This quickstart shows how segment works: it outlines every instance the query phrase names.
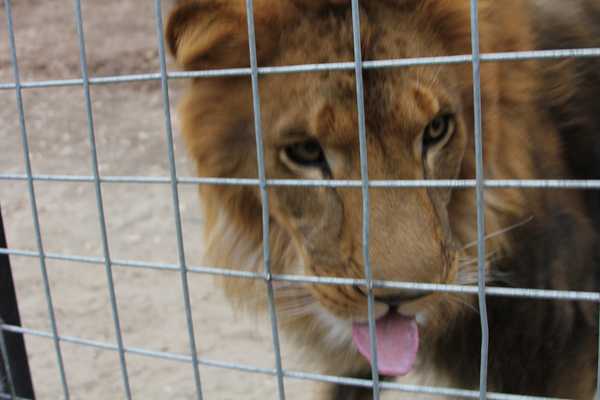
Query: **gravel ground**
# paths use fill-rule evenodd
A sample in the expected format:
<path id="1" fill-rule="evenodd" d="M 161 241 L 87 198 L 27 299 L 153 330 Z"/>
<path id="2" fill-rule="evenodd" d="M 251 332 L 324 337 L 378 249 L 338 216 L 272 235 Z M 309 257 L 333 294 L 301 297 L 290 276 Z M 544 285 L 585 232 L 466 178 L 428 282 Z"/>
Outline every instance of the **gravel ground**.
<path id="1" fill-rule="evenodd" d="M 159 82 L 92 86 L 92 101 L 101 175 L 169 176 L 161 94 Z M 175 272 L 115 267 L 113 272 L 125 346 L 189 355 L 188 340 L 179 274 Z M 23 95 L 33 174 L 91 175 L 91 160 L 82 87 L 75 86 L 24 90 Z M 90 0 L 82 2 L 90 76 L 104 76 L 159 71 L 152 3 L 148 0 Z M 169 185 L 103 184 L 103 190 L 110 254 L 113 259 L 176 263 L 176 237 Z M 72 2 L 61 0 L 14 0 L 13 13 L 22 81 L 77 78 L 81 76 Z M 196 338 L 201 358 L 273 368 L 273 357 L 269 324 L 263 317 L 250 318 L 234 314 L 210 277 L 195 274 L 189 277 Z M 104 265 L 48 260 L 47 264 L 59 334 L 110 343 L 116 343 Z M 84 256 L 102 257 L 100 230 L 93 184 L 87 183 L 36 182 L 35 187 L 45 252 Z M 62 348 L 71 398 L 100 399 L 124 397 L 117 352 L 63 343 Z M 126 359 L 134 398 L 195 399 L 191 364 L 127 354 Z M 205 399 L 276 399 L 275 379 L 271 376 L 204 367 L 200 368 Z M 15 256 L 11 258 L 24 327 L 45 331 L 51 330 L 38 259 Z M 0 180 L 0 200 L 10 248 L 37 251 L 27 187 L 25 182 Z M 0 174 L 23 174 L 25 170 L 14 90 L 0 90 Z M 26 341 L 36 392 L 39 399 L 57 399 L 63 397 L 52 340 L 27 335 Z M 201 266 L 201 220 L 195 187 L 179 187 L 187 263 Z M 12 82 L 4 6 L 0 7 L 0 82 Z M 285 380 L 288 399 L 312 398 L 317 385 Z M 175 145 L 178 174 L 191 176 L 190 166 L 177 135 Z M 302 371 L 302 366 L 284 339 L 284 367 Z M 176 103 L 181 91 L 181 83 L 171 83 L 171 103 Z"/>

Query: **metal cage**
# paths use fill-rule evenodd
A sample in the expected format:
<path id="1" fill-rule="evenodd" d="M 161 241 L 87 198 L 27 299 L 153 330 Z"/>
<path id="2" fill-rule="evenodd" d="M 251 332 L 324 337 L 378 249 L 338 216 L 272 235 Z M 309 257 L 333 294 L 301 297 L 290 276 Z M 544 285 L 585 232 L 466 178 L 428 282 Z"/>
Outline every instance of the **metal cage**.
<path id="1" fill-rule="evenodd" d="M 485 180 L 483 168 L 480 75 L 480 63 L 536 59 L 549 59 L 579 57 L 600 57 L 600 48 L 479 54 L 478 0 L 470 0 L 472 54 L 455 56 L 362 61 L 360 43 L 359 0 L 352 0 L 354 62 L 267 67 L 258 67 L 257 62 L 253 12 L 253 0 L 246 0 L 250 64 L 249 68 L 179 72 L 167 72 L 163 35 L 163 20 L 160 0 L 154 0 L 156 37 L 160 60 L 160 72 L 148 74 L 90 77 L 88 69 L 80 0 L 74 0 L 75 20 L 79 42 L 81 78 L 77 79 L 21 82 L 14 35 L 11 0 L 4 0 L 14 82 L 0 83 L 0 90 L 15 91 L 26 174 L 0 174 L 0 180 L 26 181 L 28 189 L 36 240 L 37 251 L 27 251 L 6 247 L 0 248 L 0 255 L 37 258 L 39 262 L 51 328 L 49 332 L 36 330 L 0 321 L 0 339 L 12 334 L 40 336 L 52 340 L 65 399 L 69 398 L 69 387 L 61 349 L 62 342 L 118 352 L 125 398 L 132 398 L 126 359 L 127 353 L 188 363 L 194 371 L 196 399 L 203 399 L 202 381 L 199 370 L 200 365 L 271 375 L 276 378 L 278 399 L 285 399 L 285 379 L 309 380 L 372 388 L 375 399 L 379 399 L 380 389 L 453 397 L 487 399 L 542 399 L 537 397 L 487 392 L 487 373 L 489 336 L 485 296 L 501 296 L 563 300 L 574 300 L 600 303 L 600 293 L 487 287 L 484 280 L 485 262 L 485 222 L 483 209 L 485 189 L 492 188 L 600 189 L 600 180 Z M 337 285 L 361 285 L 367 288 L 372 355 L 376 361 L 373 309 L 373 288 L 392 288 L 478 294 L 482 334 L 479 390 L 461 390 L 450 388 L 407 385 L 380 381 L 376 366 L 372 370 L 373 380 L 353 379 L 285 369 L 281 361 L 278 326 L 272 286 L 275 281 Z M 369 180 L 366 151 L 363 70 L 458 63 L 472 64 L 474 89 L 476 176 L 475 180 Z M 325 71 L 346 70 L 355 71 L 360 145 L 361 179 L 354 181 L 287 180 L 267 179 L 265 173 L 261 127 L 261 112 L 258 82 L 261 75 Z M 468 286 L 381 281 L 373 280 L 369 258 L 369 188 L 389 188 L 441 187 L 474 188 L 477 198 L 477 237 L 479 277 L 477 286 Z M 365 279 L 279 275 L 272 274 L 270 269 L 269 226 L 269 197 L 266 189 L 271 186 L 349 187 L 362 189 L 363 236 L 363 255 L 365 262 Z M 168 81 L 176 79 L 224 77 L 229 76 L 247 76 L 251 77 L 259 179 L 199 178 L 178 176 L 175 166 Z M 261 188 L 264 269 L 261 273 L 186 265 L 178 190 L 179 185 L 217 185 L 251 185 Z M 188 274 L 203 274 L 262 280 L 267 292 L 275 358 L 273 369 L 209 360 L 199 356 L 196 347 L 188 280 Z M 90 85 L 116 84 L 137 81 L 161 81 L 164 112 L 164 128 L 168 146 L 169 176 L 100 176 L 90 92 Z M 112 266 L 175 271 L 180 274 L 190 351 L 186 354 L 156 351 L 126 346 L 123 341 L 112 272 Z M 30 88 L 45 88 L 59 86 L 81 86 L 85 97 L 92 174 L 88 176 L 68 175 L 33 175 L 32 170 L 22 92 Z M 113 259 L 109 249 L 102 186 L 110 183 L 149 183 L 169 185 L 171 190 L 177 241 L 178 263 L 170 264 Z M 61 260 L 103 265 L 106 273 L 116 340 L 114 344 L 61 335 L 58 329 L 45 260 Z M 41 181 L 52 182 L 89 182 L 94 184 L 101 234 L 103 258 L 46 253 L 42 239 L 34 184 Z M 9 361 L 13 348 L 7 348 L 4 338 L 1 342 L 4 367 L 9 378 L 16 376 Z M 8 378 L 7 392 L 0 394 L 0 398 L 19 399 Z"/>

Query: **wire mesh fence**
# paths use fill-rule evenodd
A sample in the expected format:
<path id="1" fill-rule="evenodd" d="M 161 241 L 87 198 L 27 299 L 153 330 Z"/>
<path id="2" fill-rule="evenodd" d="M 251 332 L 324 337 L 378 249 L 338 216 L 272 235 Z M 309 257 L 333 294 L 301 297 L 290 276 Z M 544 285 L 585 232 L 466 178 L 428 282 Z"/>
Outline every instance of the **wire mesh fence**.
<path id="1" fill-rule="evenodd" d="M 78 40 L 81 78 L 73 79 L 21 82 L 15 39 L 11 0 L 4 0 L 6 23 L 14 82 L 0 82 L 0 90 L 15 92 L 25 170 L 25 174 L 0 173 L 0 181 L 20 181 L 26 183 L 30 202 L 37 249 L 33 251 L 11 248 L 0 248 L 0 254 L 38 259 L 51 331 L 43 331 L 0 322 L 0 331 L 46 338 L 52 340 L 64 399 L 70 398 L 68 376 L 64 365 L 62 343 L 68 343 L 118 353 L 124 398 L 132 399 L 126 355 L 131 354 L 174 361 L 189 365 L 193 373 L 196 399 L 203 399 L 203 381 L 199 367 L 206 366 L 274 376 L 277 383 L 277 399 L 286 399 L 286 380 L 307 380 L 371 388 L 375 399 L 379 399 L 381 389 L 437 396 L 489 399 L 543 399 L 539 397 L 488 392 L 487 385 L 489 330 L 486 309 L 486 296 L 497 296 L 600 303 L 600 293 L 486 286 L 485 277 L 486 264 L 484 199 L 486 189 L 503 188 L 530 188 L 594 190 L 600 189 L 600 180 L 485 180 L 483 154 L 480 67 L 482 63 L 540 59 L 600 57 L 600 48 L 479 54 L 478 0 L 470 0 L 472 54 L 453 56 L 370 61 L 362 59 L 358 0 L 351 1 L 354 45 L 354 62 L 296 65 L 271 67 L 258 65 L 252 0 L 246 0 L 250 68 L 176 72 L 168 72 L 163 37 L 163 20 L 160 0 L 154 0 L 156 39 L 161 69 L 157 73 L 91 77 L 87 63 L 86 46 L 80 0 L 74 0 L 73 7 Z M 476 178 L 469 180 L 371 180 L 368 176 L 364 98 L 363 71 L 382 68 L 403 68 L 422 65 L 441 65 L 445 64 L 472 64 L 473 75 L 475 128 Z M 266 177 L 262 136 L 259 80 L 262 75 L 345 70 L 355 72 L 356 82 L 361 180 L 308 180 L 270 179 Z M 424 188 L 475 188 L 477 210 L 477 245 L 479 278 L 476 286 L 374 280 L 369 255 L 370 188 Z M 377 350 L 373 309 L 375 288 L 389 288 L 436 292 L 474 294 L 478 295 L 482 334 L 479 390 L 462 390 L 451 388 L 411 385 L 381 381 L 377 368 Z M 365 262 L 364 279 L 272 274 L 270 262 L 269 226 L 269 186 L 357 188 L 362 191 L 362 252 Z M 286 369 L 282 362 L 278 325 L 273 286 L 274 282 L 287 282 L 296 284 L 353 285 L 365 287 L 368 297 L 371 350 L 373 355 L 372 380 L 340 377 Z M 176 167 L 169 95 L 169 81 L 176 79 L 230 77 L 247 76 L 251 79 L 256 146 L 258 158 L 258 179 L 195 177 L 179 176 Z M 180 210 L 179 189 L 180 185 L 234 185 L 259 187 L 261 197 L 264 271 L 250 272 L 237 265 L 230 269 L 189 265 L 186 259 Z M 272 368 L 212 360 L 200 356 L 196 344 L 197 335 L 194 328 L 188 278 L 190 274 L 213 275 L 264 281 L 268 302 L 274 359 Z M 90 93 L 90 86 L 130 83 L 141 81 L 157 81 L 161 86 L 169 176 L 109 176 L 100 174 L 93 110 Z M 113 274 L 113 267 L 170 271 L 180 274 L 183 306 L 186 320 L 189 351 L 184 354 L 128 346 L 123 338 Z M 67 86 L 83 87 L 91 163 L 91 175 L 34 175 L 31 165 L 29 139 L 23 101 L 24 90 Z M 117 259 L 111 255 L 104 209 L 103 188 L 107 184 L 145 184 L 166 185 L 170 188 L 177 247 L 177 263 L 162 263 Z M 69 261 L 104 266 L 113 320 L 116 344 L 63 335 L 59 332 L 46 260 Z M 37 182 L 84 182 L 93 184 L 99 221 L 102 257 L 95 257 L 54 253 L 46 250 L 41 234 L 36 187 Z M 0 394 L 0 398 L 15 399 L 19 398 L 11 388 L 11 373 L 7 356 L 11 355 L 0 334 L 1 353 L 8 376 L 8 390 Z"/>

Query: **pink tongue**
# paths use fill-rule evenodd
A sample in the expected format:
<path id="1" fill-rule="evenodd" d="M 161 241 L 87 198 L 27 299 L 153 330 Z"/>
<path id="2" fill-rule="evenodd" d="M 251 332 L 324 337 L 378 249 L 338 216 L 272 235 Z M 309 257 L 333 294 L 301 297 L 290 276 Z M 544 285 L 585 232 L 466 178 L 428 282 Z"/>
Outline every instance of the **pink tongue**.
<path id="1" fill-rule="evenodd" d="M 380 373 L 391 376 L 403 376 L 410 372 L 416 359 L 419 343 L 419 336 L 417 324 L 414 319 L 401 316 L 395 313 L 389 313 L 376 321 L 377 355 L 377 366 Z M 369 325 L 364 323 L 355 323 L 353 326 L 353 341 L 359 352 L 372 363 L 371 347 L 369 337 Z"/>

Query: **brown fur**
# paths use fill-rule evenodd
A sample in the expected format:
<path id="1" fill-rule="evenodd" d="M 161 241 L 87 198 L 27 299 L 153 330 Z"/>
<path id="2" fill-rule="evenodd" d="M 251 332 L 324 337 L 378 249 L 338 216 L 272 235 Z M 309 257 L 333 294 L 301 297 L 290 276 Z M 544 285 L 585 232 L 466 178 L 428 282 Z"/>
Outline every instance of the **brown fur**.
<path id="1" fill-rule="evenodd" d="M 486 179 L 539 179 L 586 178 L 594 163 L 578 159 L 576 149 L 587 149 L 589 160 L 600 153 L 590 148 L 598 116 L 584 117 L 579 110 L 592 114 L 598 86 L 577 90 L 590 79 L 600 80 L 597 73 L 580 74 L 580 61 L 522 61 L 482 64 L 481 75 Z M 364 75 L 369 179 L 472 179 L 475 175 L 472 72 L 470 64 L 365 71 Z M 579 192 L 532 189 L 496 189 L 486 191 L 486 221 L 490 284 L 547 289 L 599 290 L 595 265 L 596 236 L 589 219 L 595 217 L 595 198 Z M 260 92 L 267 178 L 360 179 L 355 82 L 352 71 L 260 76 Z M 575 371 L 594 371 L 596 353 L 595 309 L 587 303 L 489 298 L 491 336 L 489 389 L 522 394 L 590 399 L 595 385 L 594 372 L 574 376 Z M 371 189 L 370 252 L 374 278 L 398 281 L 473 284 L 476 257 L 476 209 L 473 189 Z M 273 273 L 362 278 L 364 274 L 361 231 L 361 191 L 356 189 L 282 187 L 269 187 L 271 263 Z M 251 87 L 249 77 L 194 79 L 180 109 L 185 139 L 200 176 L 257 178 Z M 362 52 L 365 60 L 467 54 L 471 53 L 469 3 L 465 0 L 363 0 L 361 15 Z M 352 27 L 348 0 L 254 0 L 258 58 L 260 66 L 353 61 Z M 370 369 L 346 336 L 332 337 L 340 328 L 367 317 L 367 299 L 352 286 L 276 285 L 276 296 L 283 329 L 316 359 L 322 372 L 360 376 Z M 403 313 L 424 315 L 428 322 L 421 327 L 422 345 L 417 373 L 433 371 L 460 388 L 477 388 L 478 380 L 480 331 L 475 296 L 433 294 L 399 308 Z M 188 70 L 249 66 L 244 0 L 186 0 L 174 10 L 167 28 L 167 41 L 179 64 Z M 560 0 L 538 0 L 537 7 L 530 0 L 479 0 L 481 52 L 486 53 L 526 50 L 555 45 L 538 40 L 554 36 L 566 47 L 593 46 L 588 25 L 600 12 L 591 0 L 576 3 L 589 9 L 570 23 L 560 21 L 560 12 L 546 16 L 539 12 L 551 2 L 560 9 Z M 263 271 L 260 193 L 256 187 L 202 186 L 200 192 L 206 218 L 207 256 L 215 266 Z M 331 177 L 319 170 L 294 169 L 280 159 L 283 146 L 309 138 L 317 139 L 326 152 Z M 456 130 L 446 145 L 425 157 L 420 145 L 424 127 L 442 111 L 456 114 Z M 230 299 L 250 310 L 265 308 L 264 285 L 261 281 L 229 279 L 222 280 Z M 563 28 L 563 38 L 535 28 L 548 19 Z M 377 302 L 376 315 L 383 315 L 389 306 Z M 377 296 L 396 294 L 390 289 L 374 289 Z M 492 235 L 508 227 L 515 227 L 509 233 Z M 552 120 L 561 111 L 566 121 Z"/>

